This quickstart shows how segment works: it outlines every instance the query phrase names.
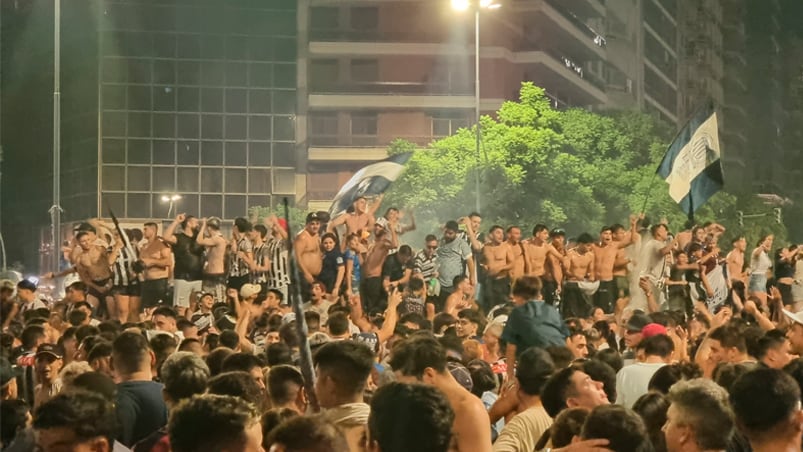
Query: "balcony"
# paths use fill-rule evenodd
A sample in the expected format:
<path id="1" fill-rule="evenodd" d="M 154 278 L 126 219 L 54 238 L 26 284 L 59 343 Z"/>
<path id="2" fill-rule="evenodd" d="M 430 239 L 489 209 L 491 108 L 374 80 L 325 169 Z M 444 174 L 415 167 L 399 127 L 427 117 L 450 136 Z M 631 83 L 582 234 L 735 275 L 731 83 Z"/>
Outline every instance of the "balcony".
<path id="1" fill-rule="evenodd" d="M 565 1 L 551 0 L 519 0 L 512 5 L 511 10 L 518 14 L 525 25 L 523 31 L 524 39 L 527 45 L 532 47 L 526 50 L 541 47 L 561 48 L 565 52 L 586 59 L 606 59 L 605 38 L 587 25 L 576 15 L 567 9 Z"/>
<path id="2" fill-rule="evenodd" d="M 606 89 L 606 83 L 601 77 L 590 71 L 585 70 L 576 62 L 554 50 L 539 50 L 535 51 L 520 51 L 515 54 L 515 62 L 524 65 L 536 65 L 535 70 L 526 70 L 526 78 L 535 82 L 546 89 L 555 93 L 559 93 L 564 97 L 570 97 L 574 105 L 588 105 L 601 104 L 607 102 Z"/>
<path id="3" fill-rule="evenodd" d="M 311 29 L 308 34 L 310 42 L 373 42 L 392 43 L 396 42 L 401 43 L 439 43 L 448 41 L 449 37 L 447 33 L 427 32 L 423 32 L 418 30 L 407 32 L 394 32 L 382 31 L 374 29 L 370 30 L 338 29 Z"/>
<path id="4" fill-rule="evenodd" d="M 312 161 L 333 162 L 356 161 L 374 161 L 387 158 L 387 147 L 393 140 L 402 139 L 424 147 L 440 137 L 428 136 L 391 136 L 369 135 L 346 135 L 312 134 L 308 139 L 309 146 L 308 151 L 308 159 Z"/>
<path id="5" fill-rule="evenodd" d="M 404 82 L 382 81 L 365 82 L 353 81 L 336 81 L 318 80 L 310 83 L 309 92 L 313 94 L 342 94 L 346 93 L 361 94 L 406 95 L 474 95 L 473 81 L 469 86 L 443 82 Z"/>

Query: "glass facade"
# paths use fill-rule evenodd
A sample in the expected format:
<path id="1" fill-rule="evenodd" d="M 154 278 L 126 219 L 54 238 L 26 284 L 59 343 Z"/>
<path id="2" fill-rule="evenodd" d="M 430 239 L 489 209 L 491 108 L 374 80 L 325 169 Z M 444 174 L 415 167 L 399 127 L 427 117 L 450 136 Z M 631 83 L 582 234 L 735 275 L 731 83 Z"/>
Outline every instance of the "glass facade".
<path id="1" fill-rule="evenodd" d="M 182 195 L 174 210 L 206 216 L 236 217 L 246 214 L 248 207 L 272 205 L 282 195 L 295 193 L 296 148 L 295 143 L 296 72 L 296 5 L 294 0 L 248 1 L 185 1 L 157 2 L 142 1 L 104 1 L 100 29 L 101 186 L 103 212 L 109 207 L 127 218 L 165 218 L 170 207 L 161 200 L 165 193 Z"/>

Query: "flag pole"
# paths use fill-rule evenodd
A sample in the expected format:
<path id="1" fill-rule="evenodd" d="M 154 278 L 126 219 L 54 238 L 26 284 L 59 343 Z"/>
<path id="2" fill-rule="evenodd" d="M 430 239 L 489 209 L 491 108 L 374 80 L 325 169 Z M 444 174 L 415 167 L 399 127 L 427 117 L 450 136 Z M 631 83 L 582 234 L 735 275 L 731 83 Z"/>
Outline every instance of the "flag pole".
<path id="1" fill-rule="evenodd" d="M 308 340 L 308 329 L 303 310 L 300 289 L 300 277 L 293 247 L 292 231 L 289 212 L 288 200 L 285 196 L 283 200 L 284 213 L 287 224 L 288 244 L 288 262 L 289 266 L 291 283 L 290 285 L 289 296 L 296 323 L 296 330 L 299 337 L 300 363 L 300 369 L 302 373 L 304 381 L 304 386 L 309 402 L 309 406 L 313 412 L 318 412 L 320 408 L 318 402 L 314 389 L 315 385 L 315 375 L 310 346 Z"/>

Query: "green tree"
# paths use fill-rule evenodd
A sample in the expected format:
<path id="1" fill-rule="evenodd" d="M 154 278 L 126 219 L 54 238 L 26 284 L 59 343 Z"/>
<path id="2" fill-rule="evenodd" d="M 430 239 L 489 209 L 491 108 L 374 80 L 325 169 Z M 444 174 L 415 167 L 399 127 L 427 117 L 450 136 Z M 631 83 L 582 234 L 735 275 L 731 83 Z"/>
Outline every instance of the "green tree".
<path id="1" fill-rule="evenodd" d="M 687 217 L 669 196 L 665 182 L 654 174 L 671 138 L 671 129 L 649 116 L 635 112 L 610 112 L 603 115 L 580 109 L 554 110 L 542 89 L 526 81 L 521 87 L 519 102 L 504 102 L 495 118 L 482 116 L 482 147 L 477 157 L 474 128 L 460 129 L 455 135 L 433 142 L 425 150 L 402 140 L 392 142 L 389 154 L 412 151 L 413 155 L 405 172 L 385 198 L 385 204 L 416 209 L 421 229 L 433 230 L 434 225 L 468 214 L 475 204 L 474 176 L 480 170 L 481 182 L 481 212 L 488 223 L 532 225 L 538 222 L 567 228 L 571 234 L 597 231 L 602 225 L 626 221 L 629 213 L 644 212 L 654 221 L 666 219 L 673 230 L 681 230 Z M 719 220 L 735 232 L 736 205 L 752 202 L 721 191 L 712 197 L 695 215 L 699 221 Z M 782 236 L 782 231 L 767 220 L 752 224 Z M 752 236 L 758 231 L 745 229 Z M 432 225 L 423 224 L 429 219 Z"/>

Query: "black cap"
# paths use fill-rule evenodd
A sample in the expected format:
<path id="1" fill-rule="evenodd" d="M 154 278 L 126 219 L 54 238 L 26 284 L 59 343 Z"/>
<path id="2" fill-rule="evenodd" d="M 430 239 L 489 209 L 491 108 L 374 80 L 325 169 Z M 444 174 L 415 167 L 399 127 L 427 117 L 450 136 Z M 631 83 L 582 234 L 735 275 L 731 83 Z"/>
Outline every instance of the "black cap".
<path id="1" fill-rule="evenodd" d="M 307 215 L 306 219 L 306 223 L 308 224 L 314 221 L 321 221 L 321 219 L 318 213 L 319 212 L 311 212 Z"/>
<path id="2" fill-rule="evenodd" d="M 57 359 L 61 359 L 63 357 L 63 353 L 60 348 L 52 344 L 44 343 L 39 346 L 36 351 L 36 357 L 47 354 L 52 356 Z"/>
<path id="3" fill-rule="evenodd" d="M 21 369 L 17 367 L 12 365 L 4 356 L 0 360 L 0 387 L 4 387 L 8 384 L 14 379 L 22 375 Z"/>
<path id="4" fill-rule="evenodd" d="M 627 322 L 626 326 L 626 330 L 629 331 L 640 332 L 644 327 L 653 322 L 645 313 L 638 311 L 640 312 L 634 312 Z"/>
<path id="5" fill-rule="evenodd" d="M 17 289 L 26 289 L 32 291 L 36 291 L 37 287 L 36 284 L 29 280 L 25 279 L 23 279 L 17 283 Z"/>
<path id="6" fill-rule="evenodd" d="M 96 233 L 96 231 L 95 227 L 90 224 L 86 222 L 81 222 L 83 223 L 80 223 L 74 227 L 74 233 L 81 232 L 91 232 Z"/>
<path id="7" fill-rule="evenodd" d="M 555 228 L 550 231 L 550 237 L 563 236 L 565 237 L 566 235 L 565 230 L 561 228 Z"/>

